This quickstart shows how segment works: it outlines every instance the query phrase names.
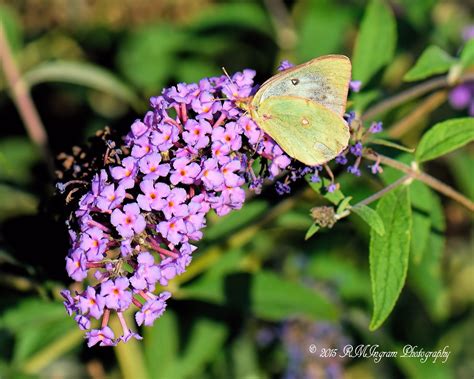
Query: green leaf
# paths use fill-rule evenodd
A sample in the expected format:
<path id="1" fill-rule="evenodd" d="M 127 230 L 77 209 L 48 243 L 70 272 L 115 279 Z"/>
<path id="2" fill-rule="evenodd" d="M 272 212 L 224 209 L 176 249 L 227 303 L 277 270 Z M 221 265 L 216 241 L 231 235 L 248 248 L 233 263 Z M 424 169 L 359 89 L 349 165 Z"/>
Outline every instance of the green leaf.
<path id="1" fill-rule="evenodd" d="M 315 234 L 319 231 L 320 227 L 314 223 L 309 227 L 305 235 L 305 240 L 307 240 L 309 239 Z"/>
<path id="2" fill-rule="evenodd" d="M 235 3 L 222 3 L 202 11 L 189 27 L 189 30 L 195 32 L 201 32 L 204 30 L 214 30 L 220 28 L 228 28 L 235 26 L 239 28 L 254 29 L 259 31 L 269 36 L 273 36 L 273 28 L 267 12 L 265 12 L 263 7 L 256 3 L 250 2 L 237 2 Z"/>
<path id="3" fill-rule="evenodd" d="M 233 361 L 234 378 L 246 378 L 250 379 L 252 378 L 256 379 L 262 377 L 262 376 L 258 369 L 258 364 L 257 347 L 255 343 L 255 336 L 248 334 L 250 335 L 241 335 L 233 344 L 231 350 Z"/>
<path id="4" fill-rule="evenodd" d="M 469 68 L 470 67 L 474 65 L 474 39 L 469 39 L 471 40 L 467 41 L 461 53 L 460 57 L 460 61 L 463 69 Z"/>
<path id="5" fill-rule="evenodd" d="M 0 320 L 0 327 L 7 328 L 15 337 L 15 341 L 13 357 L 13 362 L 20 366 L 34 353 L 48 349 L 48 344 L 52 344 L 70 331 L 75 330 L 76 326 L 73 320 L 65 315 L 63 305 L 58 302 L 48 302 L 32 298 L 24 300 L 14 308 L 10 308 L 3 316 Z M 45 360 L 49 357 L 43 357 L 43 365 Z M 80 342 L 76 340 L 76 345 Z M 58 357 L 55 355 L 52 359 Z"/>
<path id="6" fill-rule="evenodd" d="M 284 279 L 273 273 L 264 271 L 254 274 L 236 272 L 234 268 L 234 273 L 224 272 L 217 274 L 208 273 L 202 278 L 185 287 L 180 290 L 180 297 L 186 299 L 197 299 L 241 309 L 249 308 L 258 317 L 268 320 L 281 320 L 292 316 L 301 315 L 319 319 L 334 320 L 338 315 L 338 310 L 326 297 L 300 283 Z"/>
<path id="7" fill-rule="evenodd" d="M 169 308 L 155 324 L 152 328 L 145 328 L 144 333 L 145 355 L 149 374 L 160 372 L 161 377 L 170 377 L 171 372 L 176 369 L 179 344 L 179 339 L 178 322 L 175 313 Z M 166 349 L 162 348 L 166 342 Z M 155 375 L 149 375 L 152 377 Z"/>
<path id="8" fill-rule="evenodd" d="M 368 206 L 363 205 L 359 205 L 352 208 L 351 210 L 358 215 L 376 232 L 382 237 L 385 233 L 384 223 L 379 214 L 375 210 Z"/>
<path id="9" fill-rule="evenodd" d="M 120 70 L 134 86 L 149 92 L 159 92 L 167 83 L 174 72 L 178 58 L 177 56 L 181 47 L 187 43 L 187 34 L 171 25 L 163 24 L 156 25 L 148 25 L 134 31 L 121 41 L 117 57 L 117 62 Z"/>
<path id="10" fill-rule="evenodd" d="M 422 54 L 411 69 L 404 76 L 404 81 L 415 81 L 427 78 L 431 76 L 448 72 L 451 66 L 456 63 L 456 59 L 437 46 L 429 46 Z"/>
<path id="11" fill-rule="evenodd" d="M 14 52 L 20 49 L 22 45 L 23 41 L 23 37 L 21 27 L 21 22 L 17 14 L 9 7 L 3 4 L 0 4 L 0 27 L 2 26 L 11 49 Z M 0 75 L 3 76 L 3 74 Z"/>
<path id="12" fill-rule="evenodd" d="M 364 112 L 368 106 L 381 96 L 381 92 L 382 91 L 374 89 L 376 90 L 370 90 L 357 93 L 353 93 L 351 96 L 353 101 L 353 106 L 354 110 L 360 114 Z"/>
<path id="13" fill-rule="evenodd" d="M 462 150 L 459 150 L 454 153 L 449 155 L 448 160 L 451 168 L 451 172 L 454 177 L 457 185 L 461 190 L 464 193 L 472 200 L 474 201 L 474 175 L 472 175 L 471 171 L 474 166 L 474 155 Z"/>
<path id="14" fill-rule="evenodd" d="M 463 118 L 453 119 L 438 123 L 431 128 L 423 135 L 417 148 L 415 156 L 418 162 L 423 162 L 431 160 L 457 149 L 465 145 L 474 140 L 474 118 L 467 117 L 469 118 Z"/>
<path id="15" fill-rule="evenodd" d="M 255 200 L 250 202 L 249 202 L 238 212 L 232 212 L 224 217 L 220 217 L 211 225 L 206 230 L 205 239 L 211 241 L 218 239 L 221 239 L 227 235 L 259 219 L 268 209 L 268 202 L 261 200 Z"/>
<path id="16" fill-rule="evenodd" d="M 290 210 L 278 216 L 278 217 L 275 221 L 276 226 L 285 228 L 288 230 L 307 230 L 311 226 L 312 222 L 311 218 L 308 216 L 307 207 L 303 205 L 302 209 L 298 209 Z"/>
<path id="17" fill-rule="evenodd" d="M 15 216 L 32 214 L 37 213 L 39 201 L 35 196 L 29 193 L 7 185 L 0 184 L 0 221 Z"/>
<path id="18" fill-rule="evenodd" d="M 444 320 L 449 314 L 450 309 L 449 304 L 449 294 L 443 276 L 443 254 L 445 243 L 445 238 L 444 234 L 445 226 L 444 212 L 439 198 L 427 188 L 431 195 L 430 204 L 430 227 L 423 252 L 417 261 L 412 254 L 413 264 L 410 265 L 409 275 L 408 279 L 410 286 L 419 297 L 433 320 L 438 321 Z"/>
<path id="19" fill-rule="evenodd" d="M 214 63 L 210 62 L 206 60 L 194 58 L 189 58 L 184 60 L 177 65 L 176 70 L 174 74 L 178 82 L 184 82 L 188 83 L 199 82 L 199 80 L 205 77 L 209 77 L 213 76 L 223 71 Z"/>
<path id="20" fill-rule="evenodd" d="M 32 143 L 29 139 L 22 137 L 3 137 L 0 141 L 0 180 L 2 180 L 23 185 L 28 184 L 32 177 L 31 171 L 34 164 L 40 161 L 41 157 L 39 150 L 36 145 Z"/>
<path id="21" fill-rule="evenodd" d="M 251 306 L 256 315 L 262 318 L 270 320 L 280 320 L 299 315 L 305 315 L 316 319 L 335 320 L 338 316 L 338 311 L 334 305 L 325 297 L 314 290 L 307 287 L 300 283 L 287 280 L 280 277 L 272 272 L 261 271 L 255 275 L 251 281 Z"/>
<path id="22" fill-rule="evenodd" d="M 417 180 L 411 183 L 409 188 L 412 205 L 412 229 L 411 250 L 410 255 L 414 263 L 419 263 L 420 262 L 427 245 L 431 227 L 431 211 L 435 200 L 433 194 L 427 186 Z"/>
<path id="23" fill-rule="evenodd" d="M 385 195 L 379 202 L 377 206 L 377 211 L 383 221 L 386 233 L 383 237 L 373 229 L 371 230 L 370 251 L 369 256 L 372 287 L 372 294 L 374 306 L 370 327 L 371 330 L 375 330 L 382 324 L 392 311 L 404 285 L 407 273 L 410 243 L 411 225 L 412 221 L 411 210 L 408 188 L 404 186 Z"/>
<path id="24" fill-rule="evenodd" d="M 183 354 L 179 359 L 168 377 L 171 378 L 192 378 L 199 377 L 205 366 L 223 347 L 227 334 L 227 328 L 221 323 L 207 319 L 198 319 L 195 323 L 192 329 L 190 337 L 186 344 L 186 348 Z M 162 350 L 166 348 L 166 341 L 162 341 Z M 159 377 L 167 377 L 161 375 Z M 157 373 L 151 373 L 156 375 Z"/>
<path id="25" fill-rule="evenodd" d="M 318 281 L 324 281 L 335 287 L 344 299 L 351 300 L 363 300 L 370 301 L 370 295 L 371 291 L 370 286 L 369 276 L 364 267 L 360 267 L 357 263 L 346 256 L 337 256 L 335 251 L 322 252 L 318 250 L 317 254 L 313 254 L 310 258 L 309 264 L 307 266 L 308 275 L 310 275 Z"/>
<path id="26" fill-rule="evenodd" d="M 391 9 L 384 0 L 371 0 L 366 9 L 357 38 L 353 55 L 353 76 L 354 80 L 361 80 L 364 85 L 382 68 L 392 60 L 395 51 L 396 41 L 396 22 Z"/>
<path id="27" fill-rule="evenodd" d="M 139 110 L 143 107 L 143 103 L 137 96 L 132 89 L 125 84 L 111 72 L 99 66 L 90 63 L 56 60 L 57 61 L 45 62 L 35 67 L 24 74 L 25 81 L 31 86 L 41 83 L 48 82 L 59 82 L 70 83 L 85 86 L 108 94 L 129 104 L 137 110 Z"/>
<path id="28" fill-rule="evenodd" d="M 426 16 L 431 13 L 432 9 L 436 4 L 438 0 L 415 0 L 417 1 L 409 0 L 396 0 L 403 8 L 402 12 L 406 13 L 406 16 L 411 23 L 416 27 L 420 29 L 430 24 L 430 17 Z"/>
<path id="29" fill-rule="evenodd" d="M 353 15 L 349 7 L 341 7 L 332 1 L 328 0 L 306 0 L 297 2 L 294 9 L 294 20 L 298 37 L 297 41 L 296 52 L 299 61 L 304 62 L 321 55 L 334 53 L 341 50 L 352 20 Z M 314 43 L 316 39 L 319 43 Z"/>

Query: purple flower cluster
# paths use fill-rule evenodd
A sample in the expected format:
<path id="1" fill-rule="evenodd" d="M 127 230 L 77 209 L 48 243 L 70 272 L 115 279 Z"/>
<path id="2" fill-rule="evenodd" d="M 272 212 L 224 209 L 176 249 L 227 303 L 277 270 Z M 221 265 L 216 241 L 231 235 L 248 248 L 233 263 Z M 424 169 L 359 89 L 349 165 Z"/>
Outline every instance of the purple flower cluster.
<path id="1" fill-rule="evenodd" d="M 153 293 L 157 285 L 166 286 L 170 280 L 184 272 L 191 261 L 196 241 L 200 240 L 206 223 L 205 214 L 211 210 L 222 216 L 234 209 L 242 208 L 245 198 L 244 184 L 248 184 L 251 189 L 259 191 L 265 178 L 274 178 L 289 166 L 291 161 L 274 141 L 267 136 L 235 105 L 235 101 L 251 95 L 255 71 L 245 70 L 230 77 L 223 76 L 204 79 L 196 84 L 181 84 L 164 90 L 161 96 L 151 98 L 152 109 L 143 119 L 134 122 L 126 138 L 130 153 L 115 165 L 108 165 L 94 176 L 88 192 L 80 199 L 70 231 L 72 246 L 66 259 L 66 268 L 70 277 L 77 281 L 86 281 L 87 287 L 81 292 L 62 291 L 68 314 L 73 315 L 80 328 L 87 331 L 88 345 L 108 346 L 133 338 L 141 339 L 126 323 L 123 313 L 132 306 L 136 307 L 135 320 L 138 325 L 150 325 L 163 314 L 170 293 L 165 291 L 157 295 Z M 122 326 L 122 335 L 116 338 L 108 323 L 112 310 L 117 314 Z M 251 168 L 255 159 L 260 159 L 265 170 L 257 175 Z M 92 328 L 92 319 L 101 320 L 99 328 Z"/>
<path id="2" fill-rule="evenodd" d="M 276 185 L 277 192 L 284 195 L 291 191 L 291 183 L 305 176 L 317 183 L 324 168 L 332 180 L 325 190 L 333 193 L 338 187 L 328 165 L 307 167 L 291 160 L 276 143 L 259 128 L 236 104 L 254 93 L 254 70 L 244 70 L 233 75 L 207 78 L 193 84 L 182 83 L 164 90 L 160 96 L 151 98 L 151 110 L 140 120 L 135 121 L 125 139 L 129 152 L 118 156 L 114 164 L 107 165 L 93 176 L 88 190 L 81 198 L 70 223 L 71 248 L 66 259 L 66 268 L 70 277 L 76 281 L 86 283 L 83 291 L 62 291 L 67 312 L 72 315 L 80 328 L 87 331 L 88 345 L 110 346 L 133 338 L 142 339 L 127 325 L 123 312 L 134 306 L 136 324 L 149 326 L 164 313 L 171 294 L 165 290 L 155 295 L 156 286 L 166 287 L 171 279 L 184 272 L 192 259 L 192 254 L 196 249 L 195 242 L 202 238 L 208 212 L 213 210 L 220 216 L 241 208 L 245 200 L 245 186 L 259 194 L 265 179 L 274 180 L 286 170 L 286 175 Z M 360 176 L 359 164 L 362 158 L 362 144 L 366 136 L 383 130 L 381 123 L 375 123 L 364 132 L 353 130 L 353 143 L 334 161 L 341 166 L 355 159 L 346 170 Z M 122 327 L 122 335 L 116 338 L 108 323 L 112 312 L 116 313 Z M 349 126 L 354 121 L 355 115 L 351 113 L 345 116 Z M 293 66 L 288 62 L 283 62 L 279 69 L 283 70 Z M 377 163 L 371 170 L 375 173 L 380 170 Z"/>

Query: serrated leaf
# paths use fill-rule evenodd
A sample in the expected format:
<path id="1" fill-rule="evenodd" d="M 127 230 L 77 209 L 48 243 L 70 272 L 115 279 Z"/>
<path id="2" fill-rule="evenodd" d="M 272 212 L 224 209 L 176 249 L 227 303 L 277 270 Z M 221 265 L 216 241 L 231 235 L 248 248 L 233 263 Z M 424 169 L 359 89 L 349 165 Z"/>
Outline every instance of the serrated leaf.
<path id="1" fill-rule="evenodd" d="M 307 240 L 309 239 L 315 234 L 319 231 L 320 227 L 314 223 L 309 227 L 305 235 L 305 240 Z"/>
<path id="2" fill-rule="evenodd" d="M 379 214 L 375 210 L 368 206 L 364 205 L 359 205 L 352 208 L 351 210 L 359 216 L 374 230 L 382 237 L 385 233 L 384 223 Z"/>
<path id="3" fill-rule="evenodd" d="M 407 273 L 410 244 L 412 216 L 408 188 L 404 186 L 398 189 L 388 193 L 380 200 L 377 206 L 377 212 L 383 220 L 386 233 L 383 237 L 373 229 L 371 230 L 370 251 L 369 255 L 373 302 L 374 306 L 369 329 L 374 330 L 381 326 L 393 309 L 403 287 L 405 283 Z"/>
<path id="4" fill-rule="evenodd" d="M 460 60 L 463 69 L 465 69 L 470 67 L 474 65 L 474 39 L 469 39 L 471 40 L 467 41 L 461 53 Z"/>
<path id="5" fill-rule="evenodd" d="M 99 66 L 85 62 L 79 62 L 56 60 L 57 61 L 46 62 L 39 65 L 26 72 L 23 77 L 30 86 L 46 82 L 59 82 L 70 83 L 85 86 L 108 94 L 127 103 L 136 109 L 141 109 L 143 103 L 129 86 L 128 86 L 111 72 Z"/>
<path id="6" fill-rule="evenodd" d="M 425 50 L 418 59 L 415 64 L 404 76 L 404 81 L 415 81 L 427 78 L 431 76 L 448 72 L 450 68 L 457 60 L 449 55 L 449 54 L 437 46 L 432 45 Z"/>
<path id="7" fill-rule="evenodd" d="M 474 140 L 474 118 L 468 118 L 463 118 L 453 119 L 438 123 L 428 130 L 422 137 L 416 151 L 415 157 L 418 162 L 423 162 L 431 160 L 448 153 L 461 147 Z"/>
<path id="8" fill-rule="evenodd" d="M 392 60 L 395 51 L 396 41 L 396 22 L 394 17 L 392 11 L 385 1 L 381 0 L 371 0 L 366 9 L 357 38 L 353 55 L 353 76 L 354 80 L 360 80 L 364 85 L 382 68 Z"/>

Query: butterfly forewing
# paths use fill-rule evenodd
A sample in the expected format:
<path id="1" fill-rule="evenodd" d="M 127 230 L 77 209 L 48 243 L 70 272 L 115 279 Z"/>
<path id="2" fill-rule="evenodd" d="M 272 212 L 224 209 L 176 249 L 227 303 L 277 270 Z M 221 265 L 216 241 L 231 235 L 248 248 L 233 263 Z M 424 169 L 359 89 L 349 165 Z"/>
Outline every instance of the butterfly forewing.
<path id="1" fill-rule="evenodd" d="M 254 97 L 252 105 L 256 107 L 269 98 L 275 96 L 294 96 L 312 100 L 324 106 L 340 116 L 344 114 L 346 106 L 349 82 L 351 78 L 351 65 L 350 61 L 347 57 L 340 55 L 329 55 L 317 58 L 305 63 L 294 67 L 284 71 L 276 75 L 263 84 Z"/>

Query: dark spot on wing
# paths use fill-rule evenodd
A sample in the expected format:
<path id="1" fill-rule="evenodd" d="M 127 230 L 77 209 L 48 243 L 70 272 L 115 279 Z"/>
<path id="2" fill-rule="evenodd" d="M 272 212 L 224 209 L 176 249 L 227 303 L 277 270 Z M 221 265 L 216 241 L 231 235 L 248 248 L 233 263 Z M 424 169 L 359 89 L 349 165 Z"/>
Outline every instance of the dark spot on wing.
<path id="1" fill-rule="evenodd" d="M 299 82 L 299 79 L 293 78 L 292 77 L 291 82 L 292 84 L 296 86 Z"/>

